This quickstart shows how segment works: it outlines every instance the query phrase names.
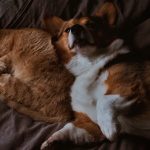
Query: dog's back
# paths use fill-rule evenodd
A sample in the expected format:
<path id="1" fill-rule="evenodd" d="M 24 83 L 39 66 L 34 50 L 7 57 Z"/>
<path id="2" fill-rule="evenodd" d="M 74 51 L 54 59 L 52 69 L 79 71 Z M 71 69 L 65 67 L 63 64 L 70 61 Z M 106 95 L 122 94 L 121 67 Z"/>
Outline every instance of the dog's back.
<path id="1" fill-rule="evenodd" d="M 132 54 L 126 54 L 128 55 L 122 57 L 122 61 L 120 57 L 118 62 L 117 58 L 116 60 L 116 64 L 113 65 L 108 68 L 109 75 L 106 81 L 105 82 L 108 88 L 106 93 L 107 95 L 114 94 L 119 94 L 120 96 L 125 98 L 125 102 L 118 104 L 117 108 L 116 109 L 118 113 L 118 119 L 121 125 L 121 132 L 123 132 L 131 134 L 139 135 L 150 138 L 150 85 L 150 63 L 149 56 L 144 57 L 144 54 L 141 55 L 137 54 L 136 55 Z M 130 101 L 135 101 L 131 106 L 127 107 L 123 104 Z"/>

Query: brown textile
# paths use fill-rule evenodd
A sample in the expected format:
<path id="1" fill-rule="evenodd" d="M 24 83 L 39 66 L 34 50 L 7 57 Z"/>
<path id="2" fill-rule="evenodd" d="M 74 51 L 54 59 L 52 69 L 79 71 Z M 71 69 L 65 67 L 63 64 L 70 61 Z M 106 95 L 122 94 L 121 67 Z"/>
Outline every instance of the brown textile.
<path id="1" fill-rule="evenodd" d="M 67 19 L 74 17 L 86 16 L 92 14 L 105 0 L 0 0 L 0 28 L 12 28 L 35 27 L 42 28 L 41 20 L 46 16 L 56 15 L 61 17 Z M 49 136 L 54 132 L 61 128 L 64 124 L 49 124 L 42 122 L 35 121 L 23 115 L 18 113 L 11 109 L 1 102 L 0 103 L 0 150 L 38 150 L 42 142 Z M 118 35 L 125 38 L 127 43 L 135 50 L 150 51 L 150 0 L 114 0 L 118 9 L 118 19 L 116 23 L 117 27 Z M 95 145 L 75 146 L 68 143 L 63 145 L 61 144 L 57 144 L 57 149 L 59 150 L 63 149 L 68 150 L 118 150 L 146 150 L 150 149 L 150 141 L 137 137 L 124 135 L 115 142 L 111 143 L 105 140 Z"/>

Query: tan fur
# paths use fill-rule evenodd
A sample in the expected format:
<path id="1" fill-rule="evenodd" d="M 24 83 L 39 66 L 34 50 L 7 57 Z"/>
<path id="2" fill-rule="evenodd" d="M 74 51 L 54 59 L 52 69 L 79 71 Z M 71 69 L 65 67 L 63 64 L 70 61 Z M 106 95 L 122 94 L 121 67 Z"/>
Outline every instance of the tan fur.
<path id="1" fill-rule="evenodd" d="M 65 68 L 61 63 L 51 42 L 51 36 L 47 33 L 43 31 L 34 29 L 21 29 L 19 30 L 0 30 L 0 69 L 1 73 L 3 73 L 0 77 L 0 91 L 1 99 L 6 102 L 9 106 L 14 108 L 20 112 L 26 114 L 35 119 L 50 122 L 67 121 L 72 118 L 72 111 L 70 105 L 70 97 L 69 93 L 70 87 L 73 81 L 73 77 Z"/>
<path id="2" fill-rule="evenodd" d="M 76 127 L 82 128 L 84 129 L 94 137 L 96 141 L 98 141 L 103 138 L 102 132 L 101 131 L 98 125 L 91 120 L 87 115 L 79 112 L 75 112 L 75 119 L 73 123 Z"/>
<path id="3" fill-rule="evenodd" d="M 111 2 L 106 2 L 102 7 L 98 8 L 98 10 L 93 14 L 97 16 L 103 16 L 101 17 L 105 16 L 109 18 L 108 23 L 111 25 L 113 25 L 116 20 L 117 16 L 117 10 L 115 4 Z"/>
<path id="4" fill-rule="evenodd" d="M 150 78 L 148 74 L 150 74 L 150 62 L 146 61 L 145 62 L 139 63 L 129 63 L 131 64 L 126 63 L 122 63 L 111 66 L 108 70 L 109 75 L 107 81 L 106 79 L 106 84 L 108 88 L 107 93 L 106 91 L 107 96 L 109 94 L 118 94 L 123 97 L 126 97 L 127 99 L 131 98 L 139 100 L 144 100 L 149 99 L 149 95 L 148 94 L 150 91 L 150 87 L 149 82 L 150 84 Z"/>
<path id="5" fill-rule="evenodd" d="M 143 62 L 131 63 L 121 63 L 114 65 L 113 65 L 107 69 L 109 76 L 108 74 L 108 78 L 105 82 L 107 88 L 106 95 L 117 94 L 118 94 L 122 97 L 124 97 L 126 101 L 135 101 L 132 106 L 132 107 L 123 110 L 119 113 L 124 113 L 131 116 L 135 117 L 140 118 L 141 114 L 142 115 L 148 118 L 149 114 L 147 114 L 147 109 L 149 109 L 150 87 L 150 75 L 149 77 L 150 71 L 150 61 L 143 60 Z M 125 61 L 128 62 L 128 60 Z"/>

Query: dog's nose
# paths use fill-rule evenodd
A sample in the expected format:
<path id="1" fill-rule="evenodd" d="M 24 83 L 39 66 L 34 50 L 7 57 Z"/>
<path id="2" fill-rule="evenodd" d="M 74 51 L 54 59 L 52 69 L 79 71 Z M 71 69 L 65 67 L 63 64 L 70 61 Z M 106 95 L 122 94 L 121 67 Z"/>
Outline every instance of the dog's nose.
<path id="1" fill-rule="evenodd" d="M 82 34 L 83 28 L 81 25 L 77 24 L 73 26 L 70 28 L 70 29 L 72 33 L 73 34 L 79 36 L 80 36 L 81 32 Z"/>

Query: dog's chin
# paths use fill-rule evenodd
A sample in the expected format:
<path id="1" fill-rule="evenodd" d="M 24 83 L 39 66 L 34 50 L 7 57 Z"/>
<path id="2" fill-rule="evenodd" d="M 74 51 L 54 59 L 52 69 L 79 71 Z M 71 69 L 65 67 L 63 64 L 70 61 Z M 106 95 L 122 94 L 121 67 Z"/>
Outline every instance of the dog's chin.
<path id="1" fill-rule="evenodd" d="M 67 43 L 69 44 L 69 48 L 72 49 L 76 47 L 78 48 L 82 48 L 87 47 L 94 44 L 91 43 L 86 41 L 78 40 L 76 40 L 72 42 Z"/>
<path id="2" fill-rule="evenodd" d="M 92 45 L 88 44 L 83 45 L 75 44 L 71 50 L 75 52 L 77 54 L 79 54 L 86 57 L 90 57 L 94 56 L 97 51 L 97 47 Z"/>
<path id="3" fill-rule="evenodd" d="M 74 49 L 78 49 L 76 50 L 91 46 L 95 45 L 93 38 L 81 39 L 83 38 L 79 39 L 81 38 L 76 38 L 73 34 L 69 32 L 68 39 L 68 45 L 71 50 Z"/>
<path id="4" fill-rule="evenodd" d="M 74 36 L 74 35 L 69 33 L 68 40 L 68 47 L 69 47 L 71 51 L 75 52 L 76 54 L 80 54 L 88 57 L 94 55 L 96 53 L 97 49 L 96 44 L 95 45 L 94 40 L 83 39 L 79 39 Z"/>

